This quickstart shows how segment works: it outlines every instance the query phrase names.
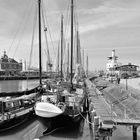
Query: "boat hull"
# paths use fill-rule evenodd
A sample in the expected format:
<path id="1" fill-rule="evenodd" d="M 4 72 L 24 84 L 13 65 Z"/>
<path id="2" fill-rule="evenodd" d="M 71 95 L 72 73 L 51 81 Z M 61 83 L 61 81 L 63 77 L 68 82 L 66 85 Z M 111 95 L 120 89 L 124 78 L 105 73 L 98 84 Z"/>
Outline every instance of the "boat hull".
<path id="1" fill-rule="evenodd" d="M 63 112 L 60 108 L 55 105 L 51 103 L 45 102 L 38 102 L 37 104 L 36 102 L 35 109 L 35 114 L 38 116 L 46 118 L 50 118 L 58 116 L 62 114 Z"/>
<path id="2" fill-rule="evenodd" d="M 2 121 L 0 123 L 0 132 L 4 132 L 8 130 L 10 130 L 18 126 L 23 124 L 24 123 L 30 118 L 34 116 L 34 111 L 29 111 L 31 112 L 27 112 L 27 113 L 20 116 L 15 117 L 11 119 Z"/>

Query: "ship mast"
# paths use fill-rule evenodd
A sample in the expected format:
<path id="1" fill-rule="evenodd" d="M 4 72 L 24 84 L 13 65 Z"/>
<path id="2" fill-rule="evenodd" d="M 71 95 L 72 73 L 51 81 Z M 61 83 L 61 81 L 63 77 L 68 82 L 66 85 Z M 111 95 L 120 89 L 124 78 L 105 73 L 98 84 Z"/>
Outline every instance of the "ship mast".
<path id="1" fill-rule="evenodd" d="M 73 88 L 72 78 L 73 72 L 73 6 L 74 8 L 73 4 L 73 0 L 71 0 L 71 79 L 70 80 L 71 84 L 71 88 Z"/>
<path id="2" fill-rule="evenodd" d="M 42 62 L 41 57 L 41 0 L 38 0 L 38 14 L 39 18 L 38 16 L 39 22 L 39 71 L 40 83 L 40 87 L 42 84 L 42 69 L 41 60 Z"/>
<path id="3" fill-rule="evenodd" d="M 63 78 L 63 14 L 61 17 L 61 82 Z"/>
<path id="4" fill-rule="evenodd" d="M 59 75 L 59 60 L 60 62 L 59 57 L 59 44 L 58 47 L 58 77 Z"/>
<path id="5" fill-rule="evenodd" d="M 86 74 L 88 78 L 88 56 L 87 54 L 86 65 Z"/>
<path id="6" fill-rule="evenodd" d="M 68 43 L 67 50 L 67 57 L 68 55 L 67 60 L 67 77 L 69 74 L 69 45 Z"/>

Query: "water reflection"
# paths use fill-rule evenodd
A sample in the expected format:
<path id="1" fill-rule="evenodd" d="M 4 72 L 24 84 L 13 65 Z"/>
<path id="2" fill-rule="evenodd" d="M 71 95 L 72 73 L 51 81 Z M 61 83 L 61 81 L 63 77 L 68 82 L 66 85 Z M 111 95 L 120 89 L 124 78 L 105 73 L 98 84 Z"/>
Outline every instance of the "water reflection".
<path id="1" fill-rule="evenodd" d="M 35 140 L 33 139 L 38 138 L 41 140 L 51 140 L 58 139 L 56 140 L 63 139 L 78 139 L 83 137 L 83 133 L 85 125 L 85 120 L 81 117 L 79 117 L 79 120 L 75 122 L 70 118 L 68 117 L 60 116 L 53 119 L 44 119 L 38 118 L 35 116 L 31 118 L 25 123 L 12 129 L 12 130 L 1 133 L 0 134 L 0 140 Z M 84 131 L 84 135 L 88 135 L 86 134 L 90 132 L 89 131 L 87 128 L 85 133 Z M 85 116 L 86 118 L 86 115 Z"/>
<path id="2" fill-rule="evenodd" d="M 3 81 L 0 81 L 0 92 L 5 92 L 20 91 L 28 89 L 26 88 L 30 89 L 35 87 L 39 85 L 39 81 L 37 80 L 7 80 Z"/>
<path id="3" fill-rule="evenodd" d="M 36 137 L 37 137 L 41 136 L 41 134 L 40 136 L 37 132 L 40 124 L 39 123 L 35 117 L 33 117 L 31 118 L 23 124 L 16 127 L 7 131 L 3 132 L 0 133 L 0 140 L 32 140 Z M 38 136 L 36 135 L 38 134 L 39 135 Z"/>
<path id="4" fill-rule="evenodd" d="M 49 139 L 51 140 L 52 139 L 78 139 L 82 137 L 83 135 L 84 126 L 85 122 L 85 118 L 84 120 L 83 117 L 79 116 L 79 118 L 76 122 L 72 119 L 68 117 L 64 116 L 59 116 L 59 117 L 48 120 L 49 119 L 40 120 L 40 122 L 44 125 L 46 125 L 46 131 L 43 132 L 43 136 L 39 138 L 42 140 Z M 86 119 L 86 114 L 85 117 Z"/>
<path id="5" fill-rule="evenodd" d="M 74 120 L 70 118 L 65 116 L 59 116 L 55 118 L 51 119 L 46 119 L 38 118 L 35 116 L 34 116 L 31 118 L 25 123 L 12 129 L 2 133 L 0 133 L 0 140 L 33 140 L 36 138 L 40 138 L 40 140 L 51 140 L 58 139 L 56 140 L 63 139 L 81 139 L 88 140 L 90 139 L 89 134 L 90 136 L 89 131 L 88 125 L 87 123 L 85 128 L 85 119 L 82 119 L 84 118 L 80 116 L 76 122 L 72 121 Z M 0 81 L 0 92 L 4 92 L 19 91 L 27 89 L 27 88 L 30 89 L 38 85 L 40 81 L 36 80 L 13 80 L 11 81 Z M 84 116 L 86 119 L 86 114 Z M 83 132 L 84 130 L 84 134 Z"/>

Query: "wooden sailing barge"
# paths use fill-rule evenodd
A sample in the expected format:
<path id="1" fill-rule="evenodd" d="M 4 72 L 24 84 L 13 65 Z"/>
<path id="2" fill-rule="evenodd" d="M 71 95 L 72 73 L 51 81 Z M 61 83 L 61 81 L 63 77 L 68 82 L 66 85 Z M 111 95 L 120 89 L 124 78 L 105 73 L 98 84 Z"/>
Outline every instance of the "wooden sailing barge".
<path id="1" fill-rule="evenodd" d="M 40 16 L 39 18 L 39 55 L 40 73 L 40 85 L 37 87 L 33 89 L 29 90 L 13 92 L 7 92 L 9 93 L 4 92 L 0 93 L 0 131 L 5 131 L 12 128 L 17 126 L 21 124 L 27 120 L 30 116 L 34 115 L 34 106 L 36 102 L 39 98 L 39 96 L 42 92 L 42 88 L 41 73 L 42 69 L 41 68 L 41 39 L 40 24 L 41 26 L 40 20 Z M 40 0 L 39 0 L 38 5 L 39 3 L 39 15 L 40 13 Z"/>
<path id="2" fill-rule="evenodd" d="M 5 131 L 12 128 L 17 126 L 21 124 L 31 117 L 34 113 L 34 112 L 33 108 L 37 98 L 38 93 L 32 93 L 29 95 L 24 95 L 20 96 L 19 97 L 20 93 L 19 91 L 18 97 L 12 97 L 12 94 L 11 96 L 1 97 L 0 100 L 0 132 L 3 131 Z"/>
<path id="3" fill-rule="evenodd" d="M 40 117 L 45 118 L 50 118 L 55 119 L 53 118 L 61 115 L 66 116 L 67 116 L 71 118 L 75 121 L 76 121 L 78 116 L 81 116 L 81 112 L 82 113 L 85 111 L 86 107 L 86 95 L 84 83 L 84 77 L 81 81 L 82 84 L 81 85 L 78 83 L 73 84 L 73 0 L 71 0 L 71 76 L 70 81 L 68 81 L 64 82 L 62 76 L 63 75 L 62 70 L 62 56 L 61 59 L 61 81 L 50 81 L 46 81 L 46 87 L 44 88 L 44 92 L 45 91 L 41 97 L 41 101 L 36 103 L 35 108 L 35 114 Z M 63 32 L 63 17 L 62 15 L 61 26 L 61 48 L 63 48 L 62 44 Z M 61 51 L 61 56 L 62 54 L 62 49 Z"/>

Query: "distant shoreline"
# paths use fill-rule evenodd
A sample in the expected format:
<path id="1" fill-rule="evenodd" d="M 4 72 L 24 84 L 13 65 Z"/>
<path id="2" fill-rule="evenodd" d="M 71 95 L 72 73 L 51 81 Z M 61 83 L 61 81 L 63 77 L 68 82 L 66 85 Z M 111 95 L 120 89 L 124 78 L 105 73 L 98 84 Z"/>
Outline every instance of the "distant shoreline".
<path id="1" fill-rule="evenodd" d="M 39 76 L 28 76 L 30 77 L 24 76 L 0 76 L 0 81 L 5 80 L 22 80 L 35 79 L 39 79 Z M 43 76 L 42 79 L 49 78 L 48 76 Z"/>

